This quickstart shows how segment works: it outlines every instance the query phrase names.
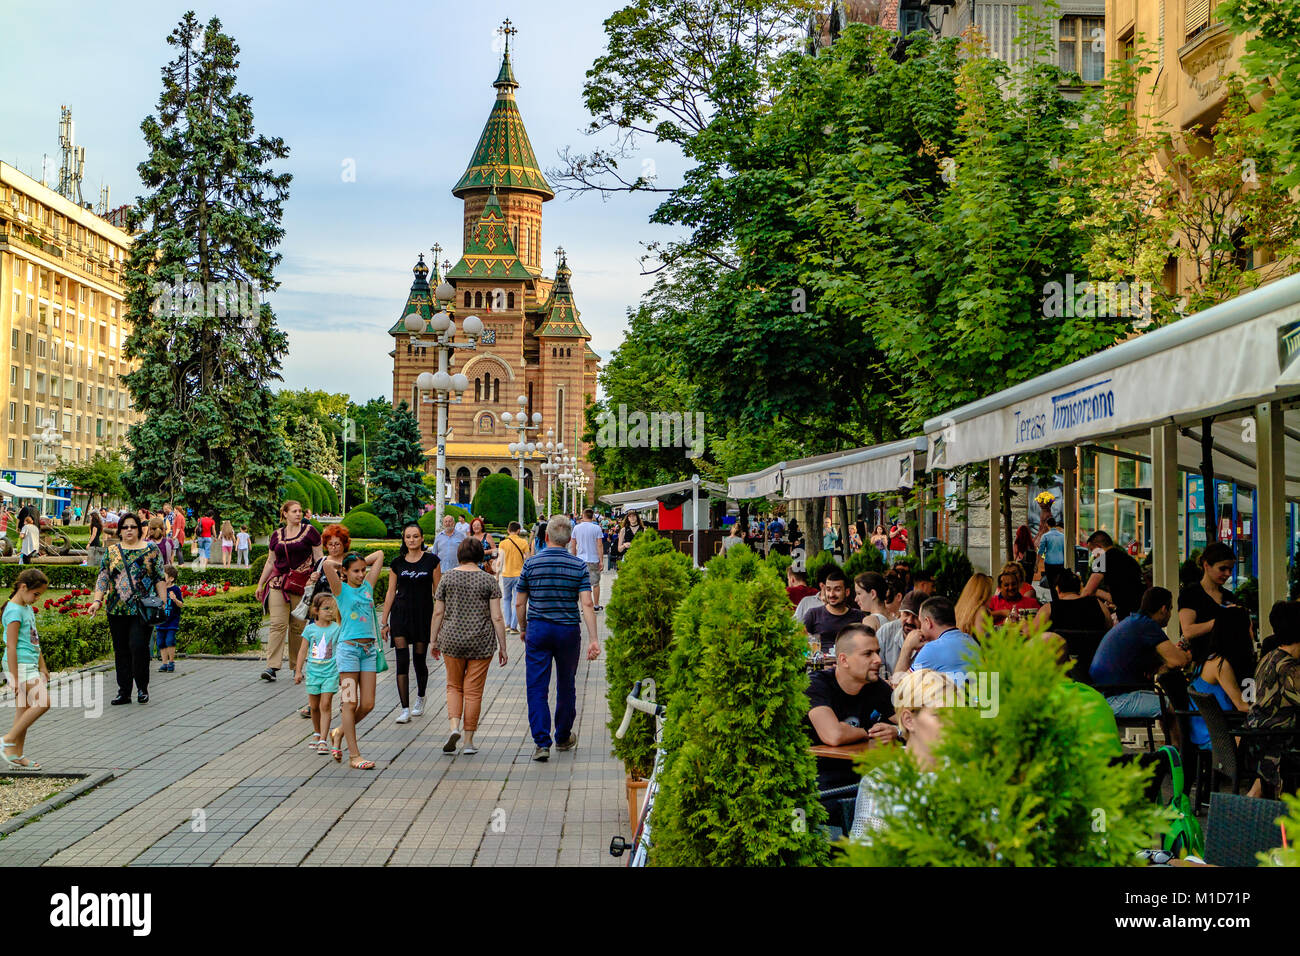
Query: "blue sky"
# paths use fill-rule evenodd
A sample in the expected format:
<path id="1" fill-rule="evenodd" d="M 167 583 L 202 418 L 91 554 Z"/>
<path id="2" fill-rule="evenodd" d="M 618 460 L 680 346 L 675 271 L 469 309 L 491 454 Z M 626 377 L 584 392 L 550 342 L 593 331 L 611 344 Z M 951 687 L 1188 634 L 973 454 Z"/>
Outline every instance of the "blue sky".
<path id="1" fill-rule="evenodd" d="M 258 130 L 283 137 L 292 151 L 284 167 L 294 178 L 285 212 L 279 289 L 271 301 L 290 338 L 284 386 L 346 392 L 356 400 L 391 395 L 390 327 L 402 310 L 417 255 L 438 241 L 453 262 L 460 252 L 461 204 L 449 191 L 464 170 L 492 105 L 501 44 L 495 28 L 508 16 L 520 32 L 511 41 L 519 105 L 541 166 L 552 167 L 565 144 L 584 151 L 597 144 L 582 132 L 590 120 L 580 97 L 586 71 L 604 48 L 603 20 L 622 3 L 572 0 L 563 4 L 483 2 L 225 2 L 209 6 L 144 0 L 125 5 L 66 0 L 55 15 L 38 4 L 9 5 L 0 16 L 0 32 L 15 38 L 0 59 L 0 88 L 8 91 L 0 133 L 0 158 L 39 178 L 42 154 L 51 155 L 51 182 L 57 179 L 59 105 L 72 108 L 77 144 L 86 147 L 85 199 L 97 201 L 101 182 L 111 186 L 113 206 L 133 201 L 141 189 L 135 169 L 144 156 L 139 122 L 157 108 L 161 66 L 173 56 L 165 38 L 188 8 L 204 22 L 215 13 L 240 47 L 240 89 L 252 96 Z M 606 357 L 621 339 L 628 309 L 648 287 L 651 279 L 640 275 L 641 243 L 672 234 L 646 222 L 657 201 L 653 195 L 567 198 L 562 194 L 544 206 L 543 243 L 547 251 L 563 244 L 573 271 L 576 300 L 597 352 Z M 663 185 L 678 183 L 683 163 L 674 150 L 644 142 L 639 160 L 652 160 Z M 355 161 L 355 182 L 345 182 L 341 171 L 346 160 Z M 552 274 L 555 257 L 548 252 L 542 264 Z"/>

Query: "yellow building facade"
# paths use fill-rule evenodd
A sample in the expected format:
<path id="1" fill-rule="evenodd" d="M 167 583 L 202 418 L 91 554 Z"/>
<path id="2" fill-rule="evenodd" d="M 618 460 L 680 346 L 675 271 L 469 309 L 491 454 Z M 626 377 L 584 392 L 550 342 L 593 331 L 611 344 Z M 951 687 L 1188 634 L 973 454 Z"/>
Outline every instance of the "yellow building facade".
<path id="1" fill-rule="evenodd" d="M 0 446 L 0 471 L 20 486 L 36 488 L 41 479 L 39 435 L 51 425 L 60 442 L 53 450 L 63 462 L 91 459 L 100 449 L 121 448 L 134 418 L 129 393 L 120 377 L 129 370 L 122 348 L 129 331 L 125 318 L 123 278 L 131 241 L 129 234 L 9 165 L 0 162 L 0 346 L 4 348 L 6 370 L 0 374 L 0 423 L 5 431 Z"/>

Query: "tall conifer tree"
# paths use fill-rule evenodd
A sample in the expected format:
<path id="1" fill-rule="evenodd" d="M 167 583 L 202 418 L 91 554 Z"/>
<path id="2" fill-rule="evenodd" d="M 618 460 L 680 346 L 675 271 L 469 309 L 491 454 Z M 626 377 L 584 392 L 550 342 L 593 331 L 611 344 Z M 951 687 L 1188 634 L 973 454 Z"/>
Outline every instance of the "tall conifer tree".
<path id="1" fill-rule="evenodd" d="M 138 169 L 147 193 L 137 199 L 131 228 L 137 231 L 127 271 L 127 317 L 132 328 L 124 348 L 137 367 L 124 378 L 143 419 L 129 429 L 130 469 L 124 480 L 134 502 L 156 506 L 170 499 L 182 500 L 200 512 L 247 513 L 260 525 L 274 519 L 289 457 L 274 424 L 271 382 L 278 379 L 288 340 L 263 297 L 278 286 L 272 273 L 282 257 L 273 251 L 283 238 L 281 219 L 291 175 L 272 171 L 270 163 L 289 154 L 282 140 L 255 132 L 250 96 L 235 90 L 239 48 L 214 17 L 205 27 L 188 11 L 166 41 L 178 52 L 162 70 L 163 85 L 156 116 L 147 116 L 141 126 L 149 153 Z"/>
<path id="2" fill-rule="evenodd" d="M 399 535 L 404 522 L 419 519 L 423 502 L 428 499 L 429 489 L 423 484 L 422 475 L 425 457 L 421 442 L 418 422 L 404 400 L 389 417 L 380 441 L 380 445 L 371 462 L 371 484 L 374 512 L 384 523 L 391 535 Z"/>

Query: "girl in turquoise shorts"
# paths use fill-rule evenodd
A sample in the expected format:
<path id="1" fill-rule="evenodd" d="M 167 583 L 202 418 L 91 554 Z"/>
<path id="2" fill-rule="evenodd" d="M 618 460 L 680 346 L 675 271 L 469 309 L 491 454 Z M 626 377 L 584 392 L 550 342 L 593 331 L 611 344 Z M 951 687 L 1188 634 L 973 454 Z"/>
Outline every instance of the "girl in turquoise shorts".
<path id="1" fill-rule="evenodd" d="M 308 747 L 321 754 L 333 754 L 337 760 L 341 760 L 341 751 L 331 748 L 328 738 L 330 727 L 333 697 L 339 690 L 340 685 L 336 654 L 340 629 L 338 607 L 335 599 L 330 593 L 322 592 L 313 597 L 310 615 L 312 623 L 303 628 L 303 639 L 295 667 L 295 683 L 306 681 L 311 716 L 315 730 Z"/>
<path id="2" fill-rule="evenodd" d="M 336 657 L 342 694 L 341 727 L 330 732 L 331 750 L 341 759 L 339 736 L 346 736 L 350 766 L 354 769 L 368 770 L 376 768 L 374 762 L 361 757 L 356 734 L 356 724 L 374 708 L 378 654 L 384 651 L 378 646 L 373 589 L 383 565 L 383 551 L 374 551 L 366 559 L 355 553 L 347 554 L 341 563 L 342 581 L 334 562 L 325 561 L 324 570 L 338 605 L 340 624 L 339 642 Z"/>
<path id="3" fill-rule="evenodd" d="M 4 655 L 5 671 L 16 694 L 14 722 L 9 734 L 0 739 L 0 756 L 10 768 L 22 770 L 41 770 L 40 765 L 24 755 L 26 733 L 33 723 L 49 709 L 48 691 L 49 675 L 40 647 L 33 606 L 47 588 L 48 580 L 42 571 L 33 568 L 22 571 L 16 578 L 14 588 L 3 612 Z"/>

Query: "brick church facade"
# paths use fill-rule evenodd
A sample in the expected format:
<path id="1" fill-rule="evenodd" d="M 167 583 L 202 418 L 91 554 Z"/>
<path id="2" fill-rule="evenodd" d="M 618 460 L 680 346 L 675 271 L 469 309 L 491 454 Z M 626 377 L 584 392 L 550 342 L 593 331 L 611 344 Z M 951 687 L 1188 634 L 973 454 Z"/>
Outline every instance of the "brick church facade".
<path id="1" fill-rule="evenodd" d="M 515 100 L 516 83 L 507 46 L 495 85 L 498 94 L 470 163 L 451 193 L 464 201 L 463 255 L 441 275 L 436 261 L 432 277 L 421 256 L 414 270 L 415 278 L 402 313 L 389 331 L 393 338 L 393 403 L 407 402 L 419 418 L 428 474 L 436 469 L 436 406 L 422 402 L 414 381 L 422 371 L 437 372 L 437 351 L 411 345 L 404 323 L 406 315 L 417 310 L 428 319 L 439 308 L 431 293 L 444 278 L 456 289 L 451 310 L 459 330 L 468 315 L 478 315 L 485 328 L 476 350 L 456 350 L 448 372 L 465 374 L 471 382 L 460 403 L 449 406 L 445 477 L 451 486 L 450 501 L 468 505 L 481 479 L 493 473 L 515 474 L 516 464 L 506 448 L 519 434 L 500 421 L 501 412 L 519 412 L 518 396 L 527 398 L 527 413 L 541 412 L 541 428 L 527 439 L 544 445 L 548 429 L 593 479 L 581 442 L 587 403 L 595 400 L 598 360 L 574 302 L 569 265 L 560 249 L 554 278 L 542 274 L 542 208 L 554 195 L 538 165 Z M 546 511 L 546 484 L 540 455 L 525 466 L 525 485 Z M 559 511 L 560 485 L 554 481 L 553 510 Z M 455 340 L 466 341 L 462 330 Z"/>

